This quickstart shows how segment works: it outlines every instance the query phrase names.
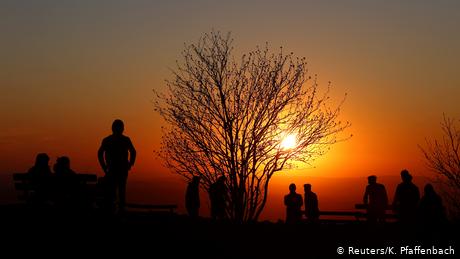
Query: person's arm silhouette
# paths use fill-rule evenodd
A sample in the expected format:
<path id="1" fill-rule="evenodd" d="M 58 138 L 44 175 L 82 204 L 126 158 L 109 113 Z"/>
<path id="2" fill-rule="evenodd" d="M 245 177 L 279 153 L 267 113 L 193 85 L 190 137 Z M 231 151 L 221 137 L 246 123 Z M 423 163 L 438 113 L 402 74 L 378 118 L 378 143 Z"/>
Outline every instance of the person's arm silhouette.
<path id="1" fill-rule="evenodd" d="M 130 139 L 129 141 L 129 151 L 130 155 L 129 168 L 133 167 L 135 163 L 136 157 L 136 151 Z"/>
<path id="2" fill-rule="evenodd" d="M 400 191 L 401 185 L 398 185 L 396 189 L 392 204 L 392 207 L 393 211 L 397 211 L 399 210 L 400 196 Z"/>
<path id="3" fill-rule="evenodd" d="M 298 204 L 299 208 L 303 206 L 304 203 L 302 195 L 298 194 L 300 195 L 298 195 L 299 199 L 298 203 L 299 202 Z"/>
<path id="4" fill-rule="evenodd" d="M 386 190 L 386 189 L 383 185 L 383 192 L 384 198 L 383 196 L 385 205 L 386 208 L 388 205 L 388 201 L 389 203 L 388 198 L 388 196 Z"/>
<path id="5" fill-rule="evenodd" d="M 363 204 L 367 205 L 368 204 L 368 200 L 369 192 L 368 187 L 366 187 L 365 192 L 363 198 Z"/>
<path id="6" fill-rule="evenodd" d="M 317 195 L 316 194 L 312 197 L 314 197 L 313 201 L 313 205 L 314 207 L 315 213 L 319 213 L 319 203 Z"/>
<path id="7" fill-rule="evenodd" d="M 100 165 L 104 172 L 105 173 L 107 173 L 108 167 L 107 169 L 107 164 L 106 164 L 104 156 L 105 150 L 105 146 L 104 141 L 103 141 L 98 151 L 98 160 Z"/>

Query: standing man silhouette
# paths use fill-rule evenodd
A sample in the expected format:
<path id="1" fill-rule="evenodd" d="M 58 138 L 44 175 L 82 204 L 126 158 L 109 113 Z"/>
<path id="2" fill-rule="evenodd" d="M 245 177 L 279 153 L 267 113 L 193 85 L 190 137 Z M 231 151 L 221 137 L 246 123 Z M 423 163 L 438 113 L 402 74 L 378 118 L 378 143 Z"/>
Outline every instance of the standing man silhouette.
<path id="1" fill-rule="evenodd" d="M 319 212 L 318 199 L 316 193 L 315 193 L 311 190 L 312 188 L 311 184 L 304 184 L 304 190 L 305 194 L 304 195 L 305 209 L 305 213 L 306 217 L 309 222 L 317 222 L 319 218 Z"/>
<path id="2" fill-rule="evenodd" d="M 116 209 L 115 204 L 116 198 L 118 193 L 118 207 L 121 212 L 123 212 L 125 208 L 126 184 L 127 183 L 128 171 L 131 169 L 135 162 L 136 156 L 136 151 L 129 137 L 123 135 L 124 127 L 123 120 L 115 119 L 112 125 L 112 135 L 109 136 L 103 139 L 102 143 L 98 151 L 98 159 L 102 169 L 105 173 L 106 189 L 106 200 L 108 208 L 112 211 Z"/>
<path id="3" fill-rule="evenodd" d="M 226 181 L 226 177 L 224 176 L 220 176 L 214 183 L 210 185 L 209 192 L 211 207 L 211 216 L 213 220 L 221 220 L 225 219 L 226 215 L 227 192 Z"/>
<path id="4" fill-rule="evenodd" d="M 200 179 L 202 179 L 198 176 L 193 176 L 190 182 L 187 187 L 186 191 L 185 202 L 187 211 L 190 217 L 194 219 L 198 218 L 199 214 L 200 202 L 199 189 Z"/>
<path id="5" fill-rule="evenodd" d="M 297 193 L 296 192 L 296 186 L 293 182 L 289 186 L 289 194 L 285 195 L 284 199 L 284 203 L 286 207 L 286 223 L 289 224 L 296 224 L 300 222 L 301 222 L 302 215 L 301 208 L 303 204 L 303 199 L 301 195 Z"/>
<path id="6" fill-rule="evenodd" d="M 418 188 L 412 181 L 412 176 L 407 169 L 401 170 L 401 175 L 402 183 L 398 184 L 395 194 L 393 204 L 393 208 L 398 214 L 400 222 L 404 224 L 413 224 L 416 218 L 417 208 L 420 198 L 420 193 Z"/>
<path id="7" fill-rule="evenodd" d="M 365 192 L 363 197 L 363 201 L 367 206 L 367 212 L 368 222 L 373 223 L 381 223 L 385 222 L 385 217 L 386 209 L 388 205 L 388 198 L 386 190 L 384 185 L 377 182 L 377 176 L 373 175 L 368 177 L 368 184 L 366 187 Z"/>

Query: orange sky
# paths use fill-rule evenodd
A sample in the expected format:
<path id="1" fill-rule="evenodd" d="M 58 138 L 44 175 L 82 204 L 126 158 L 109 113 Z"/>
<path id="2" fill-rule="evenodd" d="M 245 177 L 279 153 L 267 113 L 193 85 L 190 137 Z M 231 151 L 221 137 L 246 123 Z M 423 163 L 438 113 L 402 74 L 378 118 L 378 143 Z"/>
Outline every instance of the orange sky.
<path id="1" fill-rule="evenodd" d="M 344 93 L 349 93 L 340 117 L 353 123 L 347 133 L 355 135 L 351 140 L 333 146 L 331 152 L 314 163 L 315 168 L 301 168 L 288 172 L 275 179 L 274 188 L 284 181 L 303 181 L 305 177 L 364 177 L 372 173 L 379 175 L 397 175 L 402 168 L 407 168 L 416 175 L 427 175 L 418 145 L 423 143 L 425 137 L 437 136 L 443 112 L 459 119 L 460 81 L 457 64 L 460 59 L 459 6 L 457 1 L 418 1 L 413 3 L 396 1 L 335 1 L 324 3 L 320 1 L 249 1 L 181 3 L 177 1 L 162 3 L 140 1 L 97 3 L 90 1 L 44 1 L 1 3 L 0 83 L 2 91 L 0 102 L 0 116 L 2 123 L 0 130 L 0 175 L 29 169 L 37 152 L 48 152 L 53 162 L 58 155 L 69 155 L 76 171 L 102 173 L 97 164 L 96 152 L 102 138 L 110 133 L 110 125 L 114 118 L 125 120 L 126 130 L 138 151 L 138 161 L 130 180 L 151 182 L 150 188 L 155 189 L 162 178 L 183 185 L 180 179 L 174 177 L 155 159 L 153 151 L 159 147 L 162 121 L 152 108 L 153 89 L 161 90 L 183 48 L 183 42 L 195 42 L 201 34 L 214 29 L 233 32 L 236 53 L 242 53 L 268 41 L 273 50 L 282 45 L 285 50 L 306 57 L 312 74 L 318 74 L 320 85 L 325 86 L 329 80 L 333 83 L 332 96 L 339 102 Z"/>

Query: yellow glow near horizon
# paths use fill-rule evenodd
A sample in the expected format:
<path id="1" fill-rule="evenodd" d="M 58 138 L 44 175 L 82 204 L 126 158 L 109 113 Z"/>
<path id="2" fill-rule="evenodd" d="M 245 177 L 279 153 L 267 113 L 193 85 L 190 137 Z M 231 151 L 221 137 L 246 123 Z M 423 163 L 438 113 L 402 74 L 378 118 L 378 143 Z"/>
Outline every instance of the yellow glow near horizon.
<path id="1" fill-rule="evenodd" d="M 281 144 L 281 148 L 285 150 L 288 150 L 293 148 L 296 147 L 297 143 L 297 140 L 296 135 L 292 134 L 288 134 L 282 141 Z"/>

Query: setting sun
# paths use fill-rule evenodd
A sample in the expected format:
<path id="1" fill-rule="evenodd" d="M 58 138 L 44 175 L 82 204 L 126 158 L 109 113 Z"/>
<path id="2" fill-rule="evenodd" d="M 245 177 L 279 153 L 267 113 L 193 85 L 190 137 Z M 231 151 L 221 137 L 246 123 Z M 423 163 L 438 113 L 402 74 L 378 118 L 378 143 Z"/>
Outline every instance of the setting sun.
<path id="1" fill-rule="evenodd" d="M 286 150 L 294 148 L 297 144 L 297 139 L 295 135 L 294 134 L 290 134 L 286 136 L 281 143 L 281 148 Z"/>

